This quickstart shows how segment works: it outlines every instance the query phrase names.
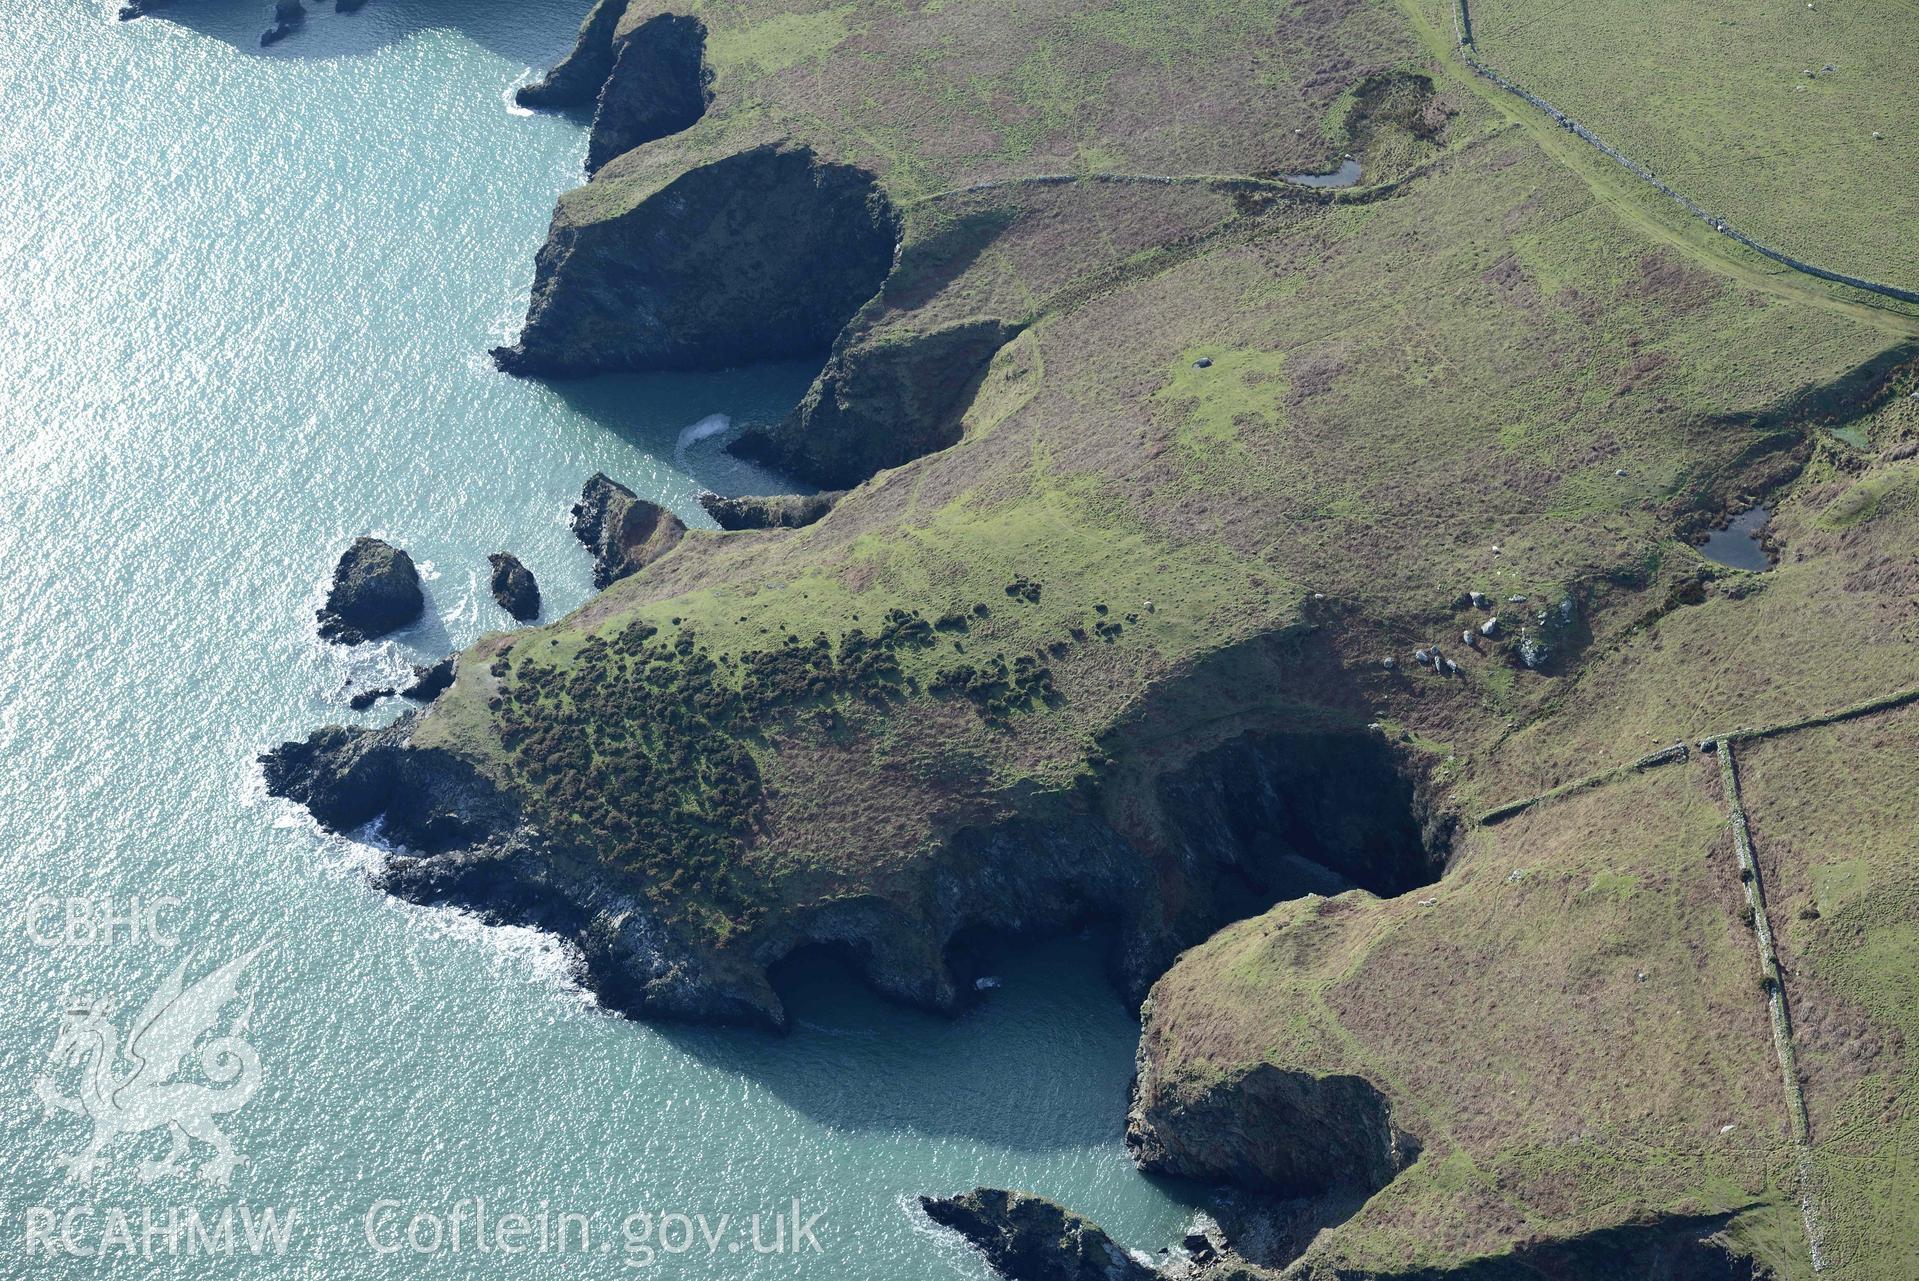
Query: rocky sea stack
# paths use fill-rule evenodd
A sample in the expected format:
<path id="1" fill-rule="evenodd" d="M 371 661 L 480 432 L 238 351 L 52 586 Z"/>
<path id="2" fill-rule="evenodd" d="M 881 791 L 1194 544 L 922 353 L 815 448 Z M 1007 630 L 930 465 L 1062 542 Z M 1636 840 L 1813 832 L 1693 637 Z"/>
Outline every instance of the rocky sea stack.
<path id="1" fill-rule="evenodd" d="M 491 570 L 490 588 L 495 601 L 517 621 L 526 622 L 538 617 L 540 610 L 540 594 L 536 579 L 518 558 L 509 553 L 502 552 L 489 555 Z"/>
<path id="2" fill-rule="evenodd" d="M 1150 1281 L 1160 1274 L 1129 1256 L 1103 1229 L 1048 1199 L 1022 1192 L 981 1188 L 949 1198 L 920 1197 L 920 1206 L 935 1223 L 954 1230 L 975 1246 L 1001 1275 L 1012 1281 Z"/>
<path id="3" fill-rule="evenodd" d="M 687 528 L 675 515 L 656 504 L 638 498 L 633 491 L 598 472 L 585 483 L 580 501 L 571 510 L 572 527 L 577 537 L 595 557 L 594 584 L 601 589 L 656 560 L 679 543 Z"/>
<path id="4" fill-rule="evenodd" d="M 356 539 L 338 560 L 325 606 L 317 614 L 320 637 L 334 643 L 352 645 L 382 636 L 415 622 L 424 612 L 424 600 L 418 572 L 408 553 L 376 538 L 362 536 Z"/>

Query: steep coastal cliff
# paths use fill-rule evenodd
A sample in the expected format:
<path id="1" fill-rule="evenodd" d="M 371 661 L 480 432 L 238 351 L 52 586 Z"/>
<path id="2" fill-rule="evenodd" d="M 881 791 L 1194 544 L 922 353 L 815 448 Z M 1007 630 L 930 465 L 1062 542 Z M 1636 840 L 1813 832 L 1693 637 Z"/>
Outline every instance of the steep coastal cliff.
<path id="1" fill-rule="evenodd" d="M 809 148 L 767 143 L 672 175 L 606 176 L 562 200 L 548 242 L 540 251 L 528 319 L 517 344 L 494 352 L 502 368 L 514 373 L 565 376 L 619 369 L 708 368 L 805 355 L 823 350 L 852 313 L 878 288 L 893 260 L 897 218 L 868 175 L 854 167 L 825 161 Z"/>
<path id="2" fill-rule="evenodd" d="M 742 502 L 732 533 L 686 530 L 569 618 L 481 643 L 429 711 L 383 740 L 332 730 L 269 761 L 269 782 L 338 825 L 384 813 L 403 841 L 381 883 L 566 933 L 608 1004 L 646 1014 L 782 1025 L 768 967 L 808 946 L 839 950 L 882 992 L 936 1010 L 971 1000 L 970 937 L 1112 922 L 1120 987 L 1150 998 L 1131 1136 L 1146 1165 L 1237 1185 L 1232 1268 L 1287 1267 L 1296 1277 L 1725 1276 L 1729 1253 L 1796 1277 L 1829 1236 L 1885 1261 L 1906 1238 L 1820 1189 L 1856 1156 L 1820 1144 L 1855 1134 L 1878 1161 L 1911 1134 L 1899 1016 L 1866 999 L 1861 958 L 1909 945 L 1810 851 L 1855 844 L 1896 882 L 1889 753 L 1829 745 L 1766 778 L 1778 869 L 1797 912 L 1776 931 L 1812 963 L 1793 995 L 1821 1049 L 1806 1056 L 1812 1139 L 1793 1137 L 1715 775 L 1672 747 L 1734 724 L 1788 723 L 1913 686 L 1912 370 L 1898 355 L 1908 317 L 1782 281 L 1622 198 L 1455 66 L 1393 5 L 1094 5 L 1042 16 L 961 0 L 917 11 L 636 3 L 591 17 L 569 84 L 606 103 L 648 101 L 616 43 L 639 32 L 703 30 L 700 118 L 623 152 L 612 113 L 592 181 L 561 199 L 509 370 L 555 376 L 815 356 L 824 368 L 795 414 L 745 447 L 845 491 L 829 508 Z M 1763 577 L 1707 567 L 1674 533 L 1765 497 L 1784 553 Z M 1325 172 L 1350 149 L 1365 176 L 1352 191 L 1305 190 L 1275 175 Z M 372 752 L 396 783 L 350 804 L 328 799 Z"/>

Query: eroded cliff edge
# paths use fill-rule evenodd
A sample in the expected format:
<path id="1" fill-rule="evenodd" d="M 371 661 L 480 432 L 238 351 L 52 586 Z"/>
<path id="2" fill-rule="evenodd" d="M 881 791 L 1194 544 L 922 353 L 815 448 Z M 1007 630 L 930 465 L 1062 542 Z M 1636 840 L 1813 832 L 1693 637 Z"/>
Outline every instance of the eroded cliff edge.
<path id="1" fill-rule="evenodd" d="M 514 373 L 565 376 L 617 370 L 712 368 L 812 354 L 828 346 L 850 315 L 877 289 L 892 264 L 897 237 L 897 216 L 867 173 L 825 160 L 805 146 L 768 143 L 667 176 L 606 176 L 564 198 L 538 259 L 528 318 L 516 345 L 494 352 L 501 367 Z"/>
<path id="2" fill-rule="evenodd" d="M 695 641 L 629 633 L 614 640 L 616 672 L 646 673 L 657 699 L 642 713 L 689 756 L 677 783 L 648 766 L 648 785 L 732 789 L 704 794 L 698 814 L 662 813 L 668 792 L 637 793 L 604 771 L 621 769 L 616 739 L 584 725 L 552 731 L 582 738 L 579 775 L 560 741 L 501 707 L 512 746 L 549 763 L 533 771 L 551 787 L 510 783 L 494 765 L 423 742 L 414 716 L 381 730 L 326 729 L 265 756 L 268 790 L 306 805 L 325 826 L 350 832 L 376 820 L 396 849 L 379 880 L 406 898 L 457 903 L 497 919 L 555 929 L 581 946 L 588 981 L 610 1006 L 652 1016 L 784 1026 L 784 1013 L 767 971 L 803 947 L 828 947 L 844 955 L 877 990 L 917 1006 L 951 1011 L 973 996 L 966 941 L 975 933 L 1056 931 L 1098 920 L 1117 925 L 1113 975 L 1135 1001 L 1180 951 L 1260 906 L 1304 893 L 1337 893 L 1354 886 L 1393 895 L 1433 880 L 1446 860 L 1451 823 L 1422 800 L 1419 763 L 1344 716 L 1291 705 L 1194 733 L 1180 751 L 1144 750 L 1135 736 L 1194 715 L 1188 700 L 1209 701 L 1221 669 L 1270 675 L 1298 649 L 1296 637 L 1262 640 L 1165 682 L 1109 736 L 1105 779 L 1089 775 L 1073 790 L 1015 796 L 996 806 L 948 808 L 920 859 L 879 883 L 835 888 L 808 874 L 728 852 L 734 841 L 766 847 L 778 802 L 750 754 L 753 744 L 802 731 L 832 683 L 866 681 L 849 692 L 860 702 L 899 696 L 889 642 L 840 644 L 840 661 L 807 647 L 784 647 L 748 664 L 769 680 L 801 662 L 799 686 L 729 696 L 706 681 L 718 668 Z M 508 672 L 545 688 L 537 639 L 498 640 L 462 662 L 450 702 L 501 687 Z M 697 725 L 667 708 L 705 705 L 712 720 Z M 861 712 L 849 706 L 839 731 L 857 739 Z M 913 807 L 912 788 L 878 801 Z M 895 619 L 895 636 L 932 630 Z M 592 683 L 590 665 L 569 679 Z"/>

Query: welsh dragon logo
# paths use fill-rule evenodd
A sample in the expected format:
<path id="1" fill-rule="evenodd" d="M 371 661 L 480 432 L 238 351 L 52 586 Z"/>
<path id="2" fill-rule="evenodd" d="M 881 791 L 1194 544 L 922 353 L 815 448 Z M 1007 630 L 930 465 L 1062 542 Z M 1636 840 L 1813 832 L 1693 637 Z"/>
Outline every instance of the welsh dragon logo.
<path id="1" fill-rule="evenodd" d="M 213 1148 L 212 1156 L 198 1166 L 200 1179 L 225 1187 L 241 1159 L 215 1119 L 238 1110 L 254 1095 L 263 1077 L 258 1056 L 242 1035 L 246 1031 L 252 1003 L 235 1015 L 223 1033 L 201 1042 L 206 1033 L 217 1032 L 222 1010 L 237 999 L 239 979 L 266 943 L 185 985 L 190 958 L 181 962 L 158 987 L 122 1037 L 110 1004 L 69 1002 L 62 1016 L 59 1035 L 48 1056 L 60 1071 L 80 1070 L 77 1094 L 63 1095 L 50 1074 L 35 1080 L 34 1091 L 47 1108 L 87 1117 L 94 1124 L 90 1141 L 79 1153 L 59 1159 L 71 1181 L 85 1185 L 110 1163 L 105 1154 L 124 1137 L 165 1129 L 171 1141 L 164 1158 L 141 1160 L 136 1171 L 144 1182 L 184 1174 L 191 1166 L 191 1140 Z M 192 1054 L 205 1081 L 177 1079 L 188 1056 Z"/>

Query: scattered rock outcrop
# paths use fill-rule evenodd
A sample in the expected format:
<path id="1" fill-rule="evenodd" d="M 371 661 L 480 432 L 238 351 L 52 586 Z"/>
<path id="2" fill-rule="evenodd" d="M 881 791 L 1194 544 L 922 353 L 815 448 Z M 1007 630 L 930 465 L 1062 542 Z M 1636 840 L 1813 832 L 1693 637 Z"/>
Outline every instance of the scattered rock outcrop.
<path id="1" fill-rule="evenodd" d="M 745 496 L 726 497 L 710 492 L 703 493 L 699 500 L 703 509 L 726 530 L 778 528 L 800 528 L 818 521 L 843 497 L 845 490 L 835 490 L 806 495 Z"/>
<path id="2" fill-rule="evenodd" d="M 1020 331 L 1014 326 L 993 318 L 974 318 L 908 337 L 890 333 L 842 339 L 798 409 L 770 433 L 745 436 L 731 448 L 743 456 L 760 458 L 821 484 L 849 488 L 876 473 L 952 445 L 960 439 L 960 418 L 969 394 L 997 352 Z"/>
<path id="3" fill-rule="evenodd" d="M 862 303 L 875 294 L 891 267 L 899 232 L 899 217 L 868 172 L 825 160 L 806 147 L 768 144 L 692 168 L 657 186 L 635 179 L 601 178 L 563 197 L 537 265 L 527 320 L 517 344 L 492 353 L 502 370 L 522 375 L 579 376 L 603 371 L 714 368 L 823 353 Z"/>
<path id="4" fill-rule="evenodd" d="M 300 0 L 279 0 L 275 8 L 274 23 L 260 36 L 260 43 L 263 47 L 272 45 L 297 31 L 305 25 L 307 12 Z"/>
<path id="5" fill-rule="evenodd" d="M 408 553 L 379 539 L 362 536 L 341 555 L 325 605 L 317 614 L 319 633 L 324 640 L 351 645 L 387 634 L 416 621 L 424 611 L 424 598 L 417 569 Z"/>
<path id="6" fill-rule="evenodd" d="M 1134 1259 L 1100 1227 L 1048 1199 L 1022 1192 L 981 1188 L 949 1198 L 920 1197 L 920 1205 L 934 1222 L 956 1231 L 984 1255 L 995 1270 L 1011 1281 L 1150 1281 L 1159 1273 Z"/>
<path id="7" fill-rule="evenodd" d="M 517 621 L 526 622 L 538 617 L 540 610 L 540 594 L 537 582 L 531 572 L 513 554 L 502 552 L 489 555 L 491 569 L 490 590 L 497 603 Z"/>
<path id="8" fill-rule="evenodd" d="M 432 701 L 453 683 L 456 672 L 456 656 L 449 655 L 435 663 L 414 667 L 412 683 L 399 691 L 400 696 L 416 702 L 426 703 Z"/>
<path id="9" fill-rule="evenodd" d="M 686 533 L 686 526 L 675 515 L 656 504 L 640 499 L 629 489 L 598 472 L 584 485 L 581 499 L 571 510 L 573 532 L 595 557 L 594 584 L 601 589 L 651 563 L 675 546 Z"/>

